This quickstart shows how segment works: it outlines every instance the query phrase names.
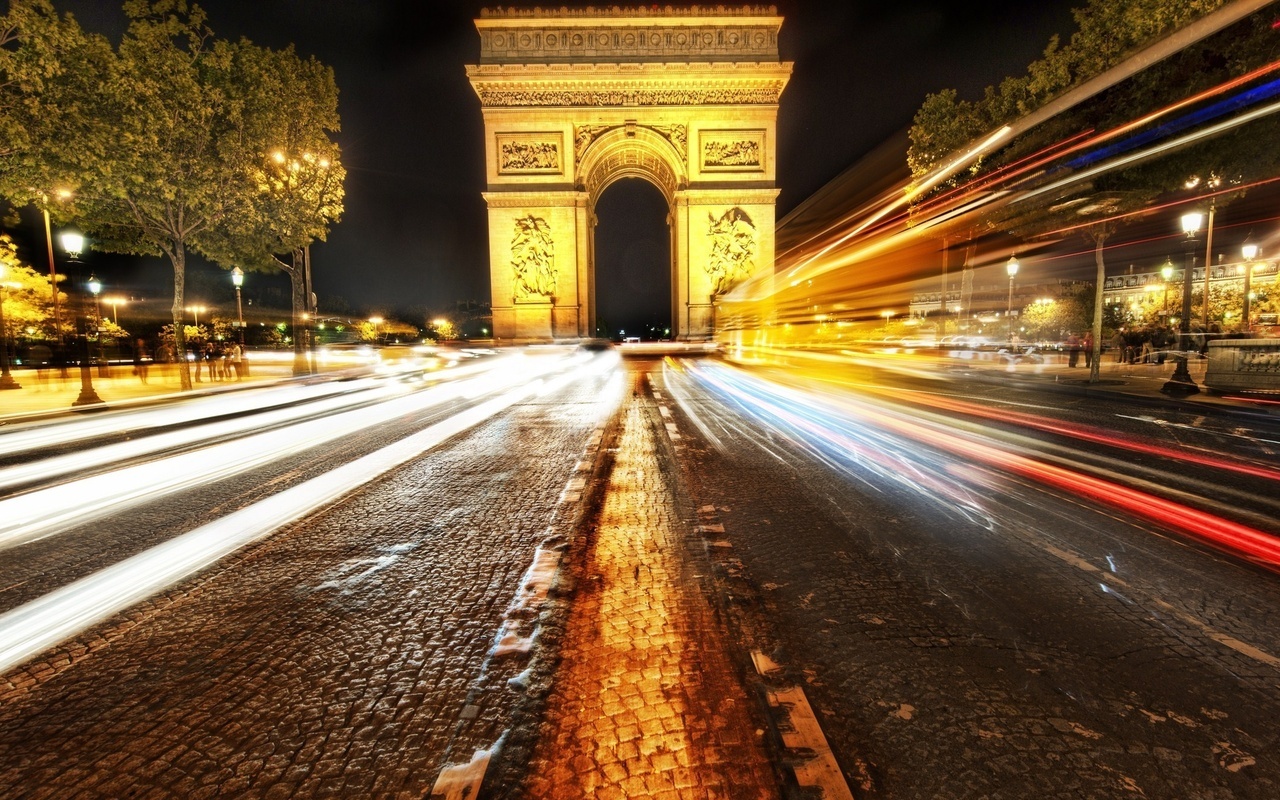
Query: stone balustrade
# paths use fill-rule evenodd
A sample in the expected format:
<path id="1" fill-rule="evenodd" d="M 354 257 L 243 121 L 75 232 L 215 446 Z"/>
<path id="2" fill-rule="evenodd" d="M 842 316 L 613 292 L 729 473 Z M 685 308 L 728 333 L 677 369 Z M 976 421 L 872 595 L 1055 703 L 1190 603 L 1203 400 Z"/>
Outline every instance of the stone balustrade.
<path id="1" fill-rule="evenodd" d="M 1280 392 L 1280 338 L 1260 339 L 1225 339 L 1208 342 L 1208 363 L 1204 380 L 1205 386 L 1209 391 L 1259 391 Z"/>

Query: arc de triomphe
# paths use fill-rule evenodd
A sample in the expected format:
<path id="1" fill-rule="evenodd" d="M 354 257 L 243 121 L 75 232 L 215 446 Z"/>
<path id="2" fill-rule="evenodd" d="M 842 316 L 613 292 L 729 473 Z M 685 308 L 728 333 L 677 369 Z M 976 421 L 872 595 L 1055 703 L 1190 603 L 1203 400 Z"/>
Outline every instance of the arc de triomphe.
<path id="1" fill-rule="evenodd" d="M 661 190 L 669 206 L 672 334 L 681 339 L 702 339 L 712 334 L 714 298 L 751 274 L 773 270 L 776 185 L 775 152 L 778 101 L 791 73 L 791 63 L 779 61 L 777 40 L 782 21 L 773 7 L 655 7 L 650 8 L 526 9 L 485 10 L 475 22 L 481 38 L 481 62 L 466 69 L 481 103 L 484 120 L 493 322 L 495 337 L 522 341 L 595 335 L 595 206 L 603 191 L 620 178 L 639 177 Z"/>

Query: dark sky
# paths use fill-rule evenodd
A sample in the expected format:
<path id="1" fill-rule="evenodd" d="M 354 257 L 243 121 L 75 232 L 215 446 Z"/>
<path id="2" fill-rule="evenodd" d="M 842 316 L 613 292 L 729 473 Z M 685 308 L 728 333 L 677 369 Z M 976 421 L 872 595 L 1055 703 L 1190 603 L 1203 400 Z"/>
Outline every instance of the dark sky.
<path id="1" fill-rule="evenodd" d="M 485 6 L 537 4 L 397 0 L 205 0 L 214 34 L 278 48 L 289 43 L 335 68 L 343 129 L 338 137 L 348 175 L 345 215 L 326 242 L 313 248 L 314 282 L 324 312 L 327 297 L 342 296 L 357 314 L 445 308 L 457 300 L 489 299 L 481 111 L 463 68 L 478 59 L 479 39 L 472 21 Z M 859 158 L 906 127 L 926 93 L 953 86 L 969 97 L 1009 74 L 1021 73 L 1056 31 L 1067 39 L 1074 28 L 1069 9 L 1082 0 L 986 0 L 966 3 L 920 0 L 885 2 L 792 0 L 775 4 L 783 17 L 781 57 L 794 63 L 794 74 L 780 101 L 778 146 L 779 218 Z M 665 317 L 665 288 L 645 294 L 627 288 L 650 283 L 653 258 L 664 259 L 660 214 L 644 211 L 659 224 L 614 247 L 621 262 L 605 268 L 621 270 L 600 291 L 601 307 L 628 318 Z M 108 0 L 53 0 L 58 9 L 73 12 L 86 29 L 117 35 L 125 23 L 119 3 Z M 609 213 L 630 214 L 652 206 L 645 192 L 623 188 Z M 157 262 L 145 271 L 164 281 L 168 267 Z"/>

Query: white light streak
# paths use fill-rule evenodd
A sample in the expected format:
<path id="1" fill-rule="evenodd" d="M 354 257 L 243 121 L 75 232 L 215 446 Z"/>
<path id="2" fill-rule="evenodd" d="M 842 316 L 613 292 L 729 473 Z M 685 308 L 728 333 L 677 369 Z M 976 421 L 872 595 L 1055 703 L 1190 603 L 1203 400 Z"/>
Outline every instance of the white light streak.
<path id="1" fill-rule="evenodd" d="M 5 671 L 67 638 L 193 574 L 242 547 L 310 513 L 334 503 L 358 487 L 407 462 L 453 436 L 483 422 L 529 396 L 535 388 L 530 383 L 460 413 L 400 441 L 118 563 L 0 615 L 0 671 Z"/>

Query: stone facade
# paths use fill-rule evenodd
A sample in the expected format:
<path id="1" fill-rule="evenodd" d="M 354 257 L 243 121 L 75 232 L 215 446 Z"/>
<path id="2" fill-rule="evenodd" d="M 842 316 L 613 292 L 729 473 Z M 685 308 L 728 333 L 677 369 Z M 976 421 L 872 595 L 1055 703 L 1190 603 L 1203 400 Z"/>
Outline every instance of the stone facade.
<path id="1" fill-rule="evenodd" d="M 503 340 L 587 337 L 595 332 L 594 230 L 596 202 L 611 183 L 624 178 L 641 178 L 659 187 L 670 206 L 672 319 L 675 336 L 684 339 L 706 338 L 714 331 L 714 300 L 746 277 L 773 269 L 776 185 L 775 154 L 777 106 L 792 66 L 777 59 L 777 35 L 782 21 L 773 8 L 487 10 L 476 22 L 483 43 L 480 63 L 466 68 L 484 116 L 494 334 Z"/>

